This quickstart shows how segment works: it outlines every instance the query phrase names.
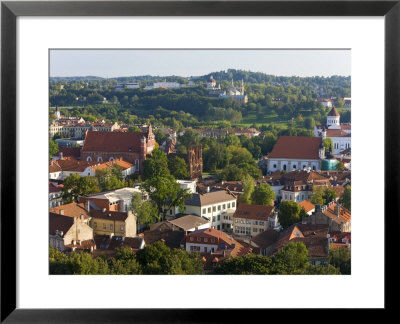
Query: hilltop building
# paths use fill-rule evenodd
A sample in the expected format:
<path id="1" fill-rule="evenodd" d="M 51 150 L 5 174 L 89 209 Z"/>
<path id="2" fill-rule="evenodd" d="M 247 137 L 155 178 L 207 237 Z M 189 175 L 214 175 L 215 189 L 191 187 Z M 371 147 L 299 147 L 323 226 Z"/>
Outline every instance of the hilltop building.
<path id="1" fill-rule="evenodd" d="M 322 137 L 322 139 L 331 138 L 333 143 L 333 154 L 338 154 L 343 151 L 347 149 L 351 148 L 351 124 L 340 124 L 340 115 L 334 106 L 330 111 L 327 117 L 327 121 L 325 126 L 321 125 L 316 125 L 314 128 L 314 135 L 317 137 Z"/>

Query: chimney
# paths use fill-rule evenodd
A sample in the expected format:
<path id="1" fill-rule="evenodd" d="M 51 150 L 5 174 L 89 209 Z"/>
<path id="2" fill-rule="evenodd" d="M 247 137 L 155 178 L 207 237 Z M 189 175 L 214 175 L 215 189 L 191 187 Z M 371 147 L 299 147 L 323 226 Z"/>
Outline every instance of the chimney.
<path id="1" fill-rule="evenodd" d="M 60 209 L 59 212 L 60 215 L 64 215 L 64 210 L 62 209 Z"/>
<path id="2" fill-rule="evenodd" d="M 106 208 L 103 208 L 102 211 L 104 214 L 106 212 Z"/>
<path id="3" fill-rule="evenodd" d="M 207 186 L 206 191 L 208 194 L 210 192 L 210 188 L 211 187 Z"/>
<path id="4" fill-rule="evenodd" d="M 63 158 L 63 154 L 64 153 L 60 152 L 60 157 L 61 161 Z"/>
<path id="5" fill-rule="evenodd" d="M 88 199 L 85 203 L 85 208 L 88 213 L 90 212 L 90 203 Z"/>
<path id="6" fill-rule="evenodd" d="M 84 220 L 84 215 L 82 213 L 80 216 L 81 221 L 82 220 Z"/>
<path id="7" fill-rule="evenodd" d="M 338 204 L 336 204 L 334 208 L 334 212 L 336 216 L 340 216 L 340 205 Z"/>

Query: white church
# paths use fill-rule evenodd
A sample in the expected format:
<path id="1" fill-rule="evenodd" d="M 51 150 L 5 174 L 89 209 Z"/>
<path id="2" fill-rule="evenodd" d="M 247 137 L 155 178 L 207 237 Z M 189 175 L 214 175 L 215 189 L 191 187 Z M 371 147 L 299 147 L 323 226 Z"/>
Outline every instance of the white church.
<path id="1" fill-rule="evenodd" d="M 333 154 L 338 154 L 343 151 L 347 149 L 351 148 L 351 124 L 340 124 L 340 115 L 334 106 L 330 111 L 327 117 L 327 121 L 326 126 L 316 125 L 314 129 L 314 135 L 317 137 L 327 138 L 331 138 L 333 143 Z"/>

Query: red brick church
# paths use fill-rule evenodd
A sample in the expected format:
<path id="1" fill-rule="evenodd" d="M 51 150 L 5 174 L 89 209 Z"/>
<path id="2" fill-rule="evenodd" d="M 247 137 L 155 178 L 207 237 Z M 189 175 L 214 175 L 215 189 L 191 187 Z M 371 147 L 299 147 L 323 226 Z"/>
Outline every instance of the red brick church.
<path id="1" fill-rule="evenodd" d="M 145 159 L 147 154 L 151 154 L 155 145 L 155 141 L 151 126 L 150 124 L 146 132 L 115 132 L 93 131 L 87 131 L 83 147 L 82 148 L 80 157 L 82 161 L 111 161 L 115 159 L 120 158 L 135 165 L 137 173 L 141 173 L 143 168 L 142 164 Z"/>

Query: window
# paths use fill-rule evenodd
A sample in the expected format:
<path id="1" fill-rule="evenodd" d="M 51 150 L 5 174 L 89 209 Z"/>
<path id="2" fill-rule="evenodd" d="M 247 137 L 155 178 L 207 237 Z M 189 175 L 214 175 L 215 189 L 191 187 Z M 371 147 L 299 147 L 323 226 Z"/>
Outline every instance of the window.
<path id="1" fill-rule="evenodd" d="M 228 210 L 230 208 L 231 204 L 229 202 L 227 205 Z"/>
<path id="2" fill-rule="evenodd" d="M 200 242 L 201 242 L 201 237 L 197 237 L 197 241 Z"/>
<path id="3" fill-rule="evenodd" d="M 224 203 L 222 208 L 225 210 L 226 209 L 226 205 Z"/>
<path id="4" fill-rule="evenodd" d="M 211 207 L 208 208 L 208 213 L 211 213 Z"/>
<path id="5" fill-rule="evenodd" d="M 103 223 L 103 229 L 106 229 L 107 227 L 105 223 Z"/>
<path id="6" fill-rule="evenodd" d="M 221 209 L 221 205 L 218 205 L 218 211 L 222 210 Z"/>
<path id="7" fill-rule="evenodd" d="M 94 222 L 94 228 L 97 228 L 97 224 L 98 223 Z"/>
<path id="8" fill-rule="evenodd" d="M 235 207 L 235 202 L 232 202 L 232 207 Z"/>
<path id="9" fill-rule="evenodd" d="M 217 218 L 218 221 L 220 221 L 220 215 L 218 215 Z"/>
<path id="10" fill-rule="evenodd" d="M 259 224 L 259 225 L 264 226 L 264 221 L 260 221 Z"/>
<path id="11" fill-rule="evenodd" d="M 253 232 L 257 232 L 257 228 L 253 228 Z"/>
<path id="12" fill-rule="evenodd" d="M 220 225 L 217 225 L 217 230 L 220 230 Z"/>
<path id="13" fill-rule="evenodd" d="M 214 215 L 212 218 L 213 223 L 214 222 L 216 222 L 216 217 Z"/>
<path id="14" fill-rule="evenodd" d="M 206 214 L 206 208 L 203 208 L 203 214 Z"/>
<path id="15" fill-rule="evenodd" d="M 113 228 L 113 225 L 111 223 L 110 225 L 110 230 L 114 229 Z"/>
<path id="16" fill-rule="evenodd" d="M 274 163 L 273 168 L 276 168 L 278 166 L 275 164 Z"/>
<path id="17" fill-rule="evenodd" d="M 170 215 L 172 215 L 172 208 L 170 211 Z"/>
<path id="18" fill-rule="evenodd" d="M 214 213 L 215 211 L 216 213 L 216 206 L 214 206 L 212 208 Z"/>
<path id="19" fill-rule="evenodd" d="M 208 242 L 208 238 L 204 238 L 204 242 Z"/>

